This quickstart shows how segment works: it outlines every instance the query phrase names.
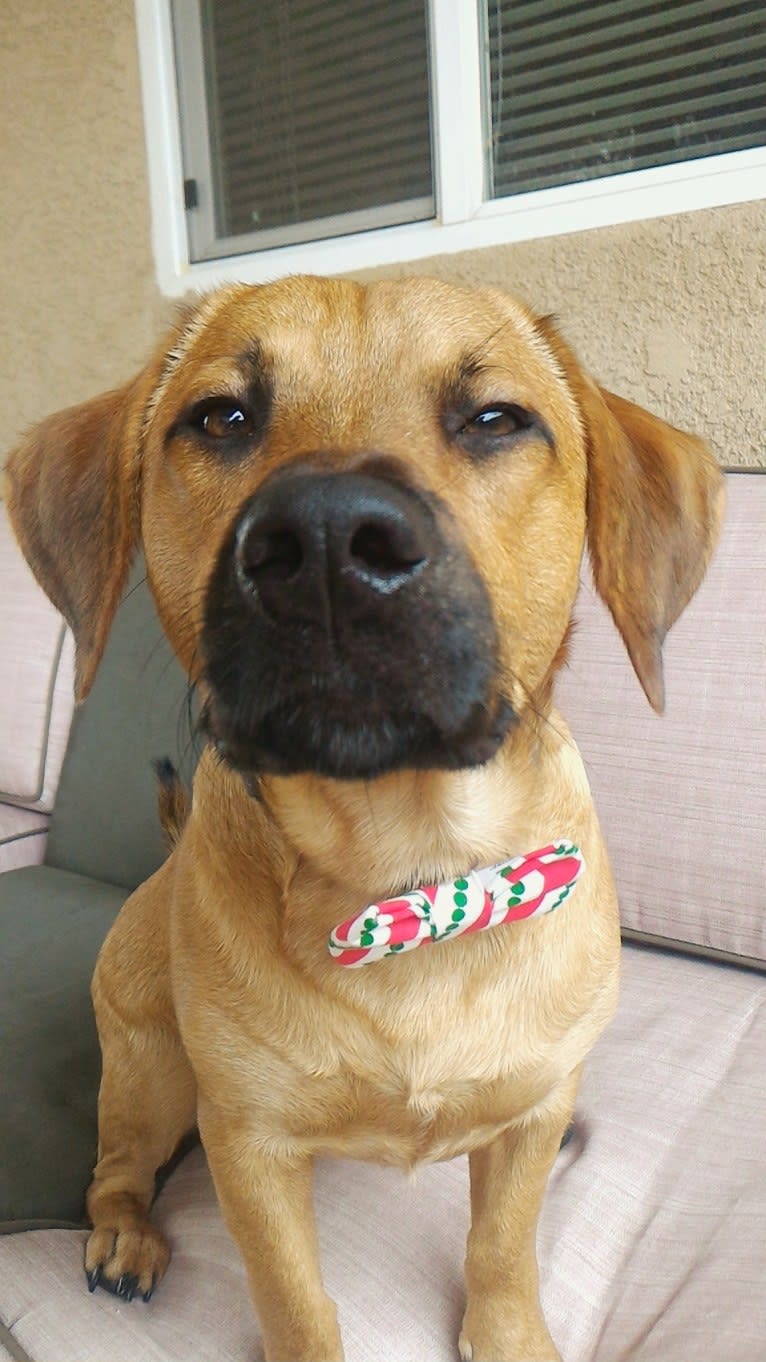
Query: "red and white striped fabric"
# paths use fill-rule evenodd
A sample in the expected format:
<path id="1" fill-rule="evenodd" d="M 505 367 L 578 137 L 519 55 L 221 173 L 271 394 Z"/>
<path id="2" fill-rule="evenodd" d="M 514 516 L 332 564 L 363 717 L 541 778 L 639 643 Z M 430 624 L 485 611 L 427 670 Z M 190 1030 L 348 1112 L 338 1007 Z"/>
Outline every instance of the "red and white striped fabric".
<path id="1" fill-rule="evenodd" d="M 478 870 L 444 884 L 424 886 L 408 893 L 370 905 L 332 930 L 327 944 L 331 955 L 343 966 L 356 967 L 424 945 L 550 912 L 563 903 L 585 868 L 581 850 L 563 839 L 527 855 Z"/>

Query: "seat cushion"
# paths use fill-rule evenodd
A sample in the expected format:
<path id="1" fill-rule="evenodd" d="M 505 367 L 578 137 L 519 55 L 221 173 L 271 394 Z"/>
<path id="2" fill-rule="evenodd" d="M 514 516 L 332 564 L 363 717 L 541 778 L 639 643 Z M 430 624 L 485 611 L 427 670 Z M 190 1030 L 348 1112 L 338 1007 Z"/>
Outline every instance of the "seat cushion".
<path id="1" fill-rule="evenodd" d="M 84 1193 L 95 1158 L 97 1092 L 100 1075 L 100 1059 L 89 991 L 90 980 L 99 947 L 126 895 L 126 891 L 40 864 L 0 875 L 0 1036 L 2 1115 L 0 1122 L 0 1222 L 36 1219 L 82 1220 Z"/>
<path id="2" fill-rule="evenodd" d="M 766 1355 L 766 1185 L 763 1177 L 766 1113 L 762 1068 L 766 1042 L 766 979 L 757 974 L 638 947 L 625 948 L 622 1000 L 615 1020 L 588 1060 L 577 1108 L 576 1136 L 557 1159 L 538 1234 L 543 1299 L 552 1332 L 567 1362 L 689 1362 L 692 1358 L 760 1362 Z M 154 1210 L 174 1249 L 169 1274 L 149 1304 L 120 1302 L 101 1291 L 88 1295 L 82 1271 L 83 1232 L 49 1231 L 0 1238 L 0 1318 L 35 1362 L 206 1362 L 239 1362 L 261 1356 L 243 1266 L 222 1222 L 203 1155 L 197 1150 L 173 1173 Z M 315 1195 L 326 1284 L 338 1303 L 348 1362 L 441 1362 L 454 1357 L 463 1303 L 462 1265 L 468 1221 L 467 1164 L 462 1160 L 423 1168 L 413 1180 L 398 1171 L 338 1160 L 319 1163 Z"/>

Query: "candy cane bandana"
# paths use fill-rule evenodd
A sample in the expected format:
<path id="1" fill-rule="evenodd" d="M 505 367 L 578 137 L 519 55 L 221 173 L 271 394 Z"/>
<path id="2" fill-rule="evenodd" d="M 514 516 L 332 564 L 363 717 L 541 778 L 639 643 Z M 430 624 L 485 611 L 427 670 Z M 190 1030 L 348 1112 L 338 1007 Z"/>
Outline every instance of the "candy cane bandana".
<path id="1" fill-rule="evenodd" d="M 342 966 L 356 967 L 430 943 L 551 912 L 566 900 L 585 867 L 580 849 L 566 841 L 557 841 L 533 853 L 472 872 L 450 882 L 421 887 L 412 892 L 366 907 L 361 913 L 337 926 L 329 935 L 328 950 Z"/>

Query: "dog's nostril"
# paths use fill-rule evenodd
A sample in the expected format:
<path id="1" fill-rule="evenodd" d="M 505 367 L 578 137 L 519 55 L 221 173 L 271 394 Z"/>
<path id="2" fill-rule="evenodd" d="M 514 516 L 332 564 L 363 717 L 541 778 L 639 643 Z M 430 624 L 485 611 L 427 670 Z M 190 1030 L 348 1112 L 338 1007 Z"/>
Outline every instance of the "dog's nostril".
<path id="1" fill-rule="evenodd" d="M 299 571 L 303 563 L 303 549 L 298 535 L 287 529 L 281 529 L 252 536 L 244 543 L 241 555 L 241 563 L 246 576 L 256 582 L 266 577 L 277 580 L 288 580 Z"/>
<path id="2" fill-rule="evenodd" d="M 353 534 L 349 547 L 351 560 L 358 565 L 379 575 L 410 570 L 423 561 L 423 554 L 416 549 L 414 545 L 406 542 L 406 536 L 397 533 L 394 527 L 365 522 Z"/>

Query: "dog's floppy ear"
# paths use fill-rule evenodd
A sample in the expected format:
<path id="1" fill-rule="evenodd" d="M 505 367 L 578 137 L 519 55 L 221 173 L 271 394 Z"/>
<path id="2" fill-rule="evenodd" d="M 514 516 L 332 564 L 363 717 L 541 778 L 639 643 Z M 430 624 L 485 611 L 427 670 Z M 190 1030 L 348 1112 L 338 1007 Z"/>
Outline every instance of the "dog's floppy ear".
<path id="1" fill-rule="evenodd" d="M 717 462 L 702 441 L 675 428 L 641 408 L 599 387 L 582 369 L 548 318 L 537 323 L 565 374 L 581 411 L 588 454 L 587 536 L 596 587 L 611 612 L 649 702 L 658 713 L 665 707 L 661 649 L 665 636 L 699 586 L 717 539 L 724 506 L 724 480 Z"/>
<path id="2" fill-rule="evenodd" d="M 138 486 L 143 421 L 147 402 L 163 368 L 165 348 L 136 378 L 123 387 L 47 418 L 30 432 L 10 456 L 6 466 L 5 497 L 10 519 L 23 551 L 41 586 L 72 628 L 76 643 L 75 693 L 79 701 L 89 692 L 139 539 Z"/>

